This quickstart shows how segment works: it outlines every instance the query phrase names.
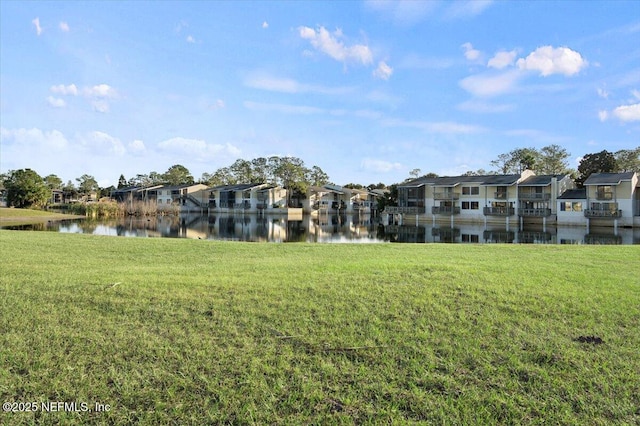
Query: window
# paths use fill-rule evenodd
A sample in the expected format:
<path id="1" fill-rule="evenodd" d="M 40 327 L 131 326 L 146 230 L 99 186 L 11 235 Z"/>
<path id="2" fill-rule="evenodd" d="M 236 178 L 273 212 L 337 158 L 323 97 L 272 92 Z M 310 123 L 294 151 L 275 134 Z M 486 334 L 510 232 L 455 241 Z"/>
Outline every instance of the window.
<path id="1" fill-rule="evenodd" d="M 469 243 L 478 243 L 479 241 L 479 235 L 475 234 L 462 234 L 462 242 Z"/>
<path id="2" fill-rule="evenodd" d="M 479 195 L 479 187 L 462 187 L 462 194 L 465 195 Z"/>
<path id="3" fill-rule="evenodd" d="M 582 210 L 582 202 L 572 202 L 569 201 L 565 202 L 561 202 L 560 205 L 560 210 L 563 211 L 571 212 L 572 211 L 577 212 L 581 212 Z"/>
<path id="4" fill-rule="evenodd" d="M 471 201 L 473 202 L 463 201 L 462 204 L 462 209 L 465 210 L 479 210 L 479 202 Z"/>

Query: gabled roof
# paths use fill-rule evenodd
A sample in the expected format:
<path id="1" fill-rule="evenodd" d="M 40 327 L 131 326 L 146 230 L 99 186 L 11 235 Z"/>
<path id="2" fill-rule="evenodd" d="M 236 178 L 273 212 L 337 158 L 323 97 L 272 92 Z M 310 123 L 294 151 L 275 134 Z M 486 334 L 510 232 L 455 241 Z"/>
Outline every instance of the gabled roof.
<path id="1" fill-rule="evenodd" d="M 568 176 L 566 175 L 539 175 L 537 176 L 530 176 L 523 181 L 518 185 L 525 186 L 546 186 L 550 185 L 553 179 L 560 180 Z"/>
<path id="2" fill-rule="evenodd" d="M 241 184 L 225 185 L 221 185 L 209 188 L 210 190 L 231 191 L 242 191 L 256 187 L 259 187 L 265 185 L 267 185 L 263 183 L 251 183 L 247 184 Z"/>
<path id="3" fill-rule="evenodd" d="M 634 177 L 635 172 L 628 172 L 624 173 L 594 173 L 590 175 L 584 183 L 584 185 L 617 185 L 624 181 L 629 181 Z"/>
<path id="4" fill-rule="evenodd" d="M 429 177 L 423 177 L 425 176 L 415 179 L 399 184 L 398 185 L 399 189 L 401 187 L 418 187 L 423 186 L 429 184 L 429 185 L 434 183 L 439 178 Z"/>
<path id="5" fill-rule="evenodd" d="M 484 182 L 480 185 L 485 186 L 508 186 L 513 185 L 518 183 L 518 181 L 522 176 L 519 174 L 512 174 L 508 175 L 492 175 L 486 176 Z"/>
<path id="6" fill-rule="evenodd" d="M 586 191 L 585 187 L 580 189 L 572 189 L 566 190 L 563 194 L 558 197 L 559 201 L 561 199 L 582 200 L 586 200 Z"/>

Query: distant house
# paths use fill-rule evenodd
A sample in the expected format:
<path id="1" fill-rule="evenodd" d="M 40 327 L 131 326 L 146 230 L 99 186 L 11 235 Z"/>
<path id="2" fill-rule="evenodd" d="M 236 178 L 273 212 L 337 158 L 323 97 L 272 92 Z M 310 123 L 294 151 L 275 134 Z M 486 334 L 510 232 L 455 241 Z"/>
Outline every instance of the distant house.
<path id="1" fill-rule="evenodd" d="M 518 184 L 518 215 L 522 220 L 533 221 L 541 219 L 544 225 L 548 219 L 554 223 L 557 219 L 558 197 L 570 189 L 574 188 L 575 184 L 569 175 L 541 175 L 537 176 L 530 176 Z"/>
<path id="2" fill-rule="evenodd" d="M 387 222 L 392 221 L 397 222 L 404 217 L 414 217 L 418 220 L 430 220 L 435 223 L 444 219 L 452 223 L 456 221 L 471 222 L 490 222 L 514 220 L 518 218 L 517 208 L 519 201 L 518 189 L 521 183 L 535 174 L 531 171 L 527 170 L 520 174 L 498 175 L 439 177 L 435 178 L 425 177 L 417 179 L 398 185 L 398 207 L 388 207 L 385 211 L 394 217 L 386 217 Z"/>
<path id="3" fill-rule="evenodd" d="M 139 186 L 130 186 L 116 189 L 111 192 L 111 198 L 120 203 L 125 203 L 137 201 L 146 202 L 151 202 L 155 203 L 157 199 L 157 189 L 162 187 L 162 185 L 154 185 L 145 187 Z"/>
<path id="4" fill-rule="evenodd" d="M 584 211 L 587 204 L 586 197 L 586 188 L 582 188 L 578 189 L 568 189 L 557 198 L 557 225 L 584 225 L 588 222 L 585 217 Z"/>
<path id="5" fill-rule="evenodd" d="M 283 213 L 288 211 L 287 204 L 287 191 L 278 186 L 262 183 L 249 183 L 247 184 L 224 185 L 213 187 L 208 189 L 209 195 L 208 202 L 209 212 L 231 212 L 254 213 Z"/>
<path id="6" fill-rule="evenodd" d="M 158 210 L 168 209 L 174 207 L 179 206 L 181 210 L 190 210 L 207 209 L 207 200 L 203 198 L 208 187 L 203 184 L 186 184 L 175 186 L 163 186 L 155 189 Z"/>
<path id="7" fill-rule="evenodd" d="M 377 206 L 377 193 L 362 189 L 349 188 L 336 185 L 327 184 L 322 186 L 313 186 L 309 188 L 307 197 L 303 206 L 305 212 L 312 213 L 345 214 L 363 213 L 368 214 L 374 212 Z"/>
<path id="8" fill-rule="evenodd" d="M 625 173 L 594 173 L 583 183 L 586 189 L 587 207 L 585 210 L 585 217 L 593 224 L 602 224 L 603 221 L 608 222 L 614 221 L 614 226 L 619 224 L 624 226 L 633 224 L 633 218 L 637 213 L 636 208 L 638 177 L 636 173 L 632 172 Z"/>

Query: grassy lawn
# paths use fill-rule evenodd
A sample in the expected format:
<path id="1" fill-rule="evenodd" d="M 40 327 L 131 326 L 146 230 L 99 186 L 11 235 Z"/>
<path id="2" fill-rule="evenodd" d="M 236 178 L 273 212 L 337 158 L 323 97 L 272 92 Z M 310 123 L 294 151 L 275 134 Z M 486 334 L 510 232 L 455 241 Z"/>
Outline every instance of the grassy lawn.
<path id="1" fill-rule="evenodd" d="M 29 209 L 10 208 L 0 207 L 0 226 L 14 226 L 42 222 L 60 220 L 71 219 L 75 217 L 85 217 L 46 211 Z"/>
<path id="2" fill-rule="evenodd" d="M 110 411 L 0 413 L 0 424 L 354 424 L 622 424 L 640 423 L 640 246 L 478 245 L 351 245 L 230 243 L 200 240 L 120 238 L 70 234 L 0 231 L 0 401 L 69 402 L 110 404 Z"/>

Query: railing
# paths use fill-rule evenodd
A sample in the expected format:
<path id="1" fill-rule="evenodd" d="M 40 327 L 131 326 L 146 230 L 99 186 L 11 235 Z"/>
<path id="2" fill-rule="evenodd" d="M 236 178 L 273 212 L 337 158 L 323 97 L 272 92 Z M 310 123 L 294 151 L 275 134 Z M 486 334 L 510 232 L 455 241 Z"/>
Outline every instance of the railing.
<path id="1" fill-rule="evenodd" d="M 520 216 L 527 217 L 547 217 L 551 215 L 552 214 L 551 209 L 547 208 L 520 208 L 522 209 L 518 209 L 518 215 Z"/>
<path id="2" fill-rule="evenodd" d="M 221 201 L 219 207 L 222 208 L 234 208 L 236 204 L 234 201 Z"/>
<path id="3" fill-rule="evenodd" d="M 507 199 L 507 192 L 498 191 L 500 192 L 494 192 L 494 198 L 497 199 Z"/>
<path id="4" fill-rule="evenodd" d="M 589 209 L 584 211 L 584 216 L 588 218 L 597 218 L 614 219 L 622 217 L 622 210 L 597 210 Z"/>
<path id="5" fill-rule="evenodd" d="M 445 192 L 434 192 L 434 200 L 458 200 L 460 195 L 456 193 L 447 191 Z"/>
<path id="6" fill-rule="evenodd" d="M 202 208 L 203 206 L 204 208 L 204 203 L 199 200 L 193 196 L 189 194 L 188 194 L 184 196 L 185 198 L 193 203 L 197 206 Z"/>
<path id="7" fill-rule="evenodd" d="M 424 208 L 418 207 L 406 207 L 390 206 L 386 206 L 384 210 L 384 213 L 393 214 L 419 214 L 424 213 Z"/>
<path id="8" fill-rule="evenodd" d="M 455 215 L 460 214 L 460 207 L 444 206 L 436 206 L 432 207 L 432 214 L 435 215 Z"/>
<path id="9" fill-rule="evenodd" d="M 518 196 L 518 199 L 522 200 L 535 201 L 546 201 L 550 200 L 552 194 L 548 193 L 524 193 L 520 192 Z"/>
<path id="10" fill-rule="evenodd" d="M 484 207 L 483 210 L 484 215 L 489 216 L 512 216 L 516 213 L 514 208 L 502 207 Z"/>

